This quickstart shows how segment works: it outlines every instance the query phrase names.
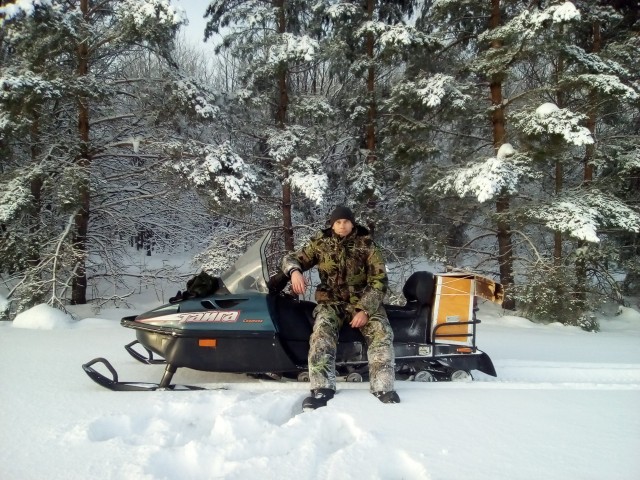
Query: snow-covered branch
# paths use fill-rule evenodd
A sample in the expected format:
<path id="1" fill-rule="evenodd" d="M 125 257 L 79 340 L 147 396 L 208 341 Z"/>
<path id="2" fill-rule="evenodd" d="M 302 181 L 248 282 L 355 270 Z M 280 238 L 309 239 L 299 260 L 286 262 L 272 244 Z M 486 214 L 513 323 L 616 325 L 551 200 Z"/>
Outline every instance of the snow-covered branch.
<path id="1" fill-rule="evenodd" d="M 446 175 L 430 188 L 445 193 L 454 193 L 461 198 L 469 194 L 475 197 L 479 203 L 493 199 L 502 193 L 511 195 L 517 193 L 519 184 L 522 178 L 535 176 L 528 164 L 528 157 L 521 155 L 517 155 L 510 144 L 504 144 L 498 152 L 496 157 L 492 157 L 480 162 L 473 163 L 468 166 L 456 169 L 452 172 Z"/>
<path id="2" fill-rule="evenodd" d="M 568 143 L 578 146 L 593 144 L 594 140 L 590 132 L 587 128 L 580 125 L 580 123 L 586 120 L 586 116 L 574 113 L 567 109 L 561 109 L 552 103 L 544 103 L 537 108 L 534 112 L 528 111 L 519 112 L 512 115 L 513 120 L 517 127 L 526 134 L 532 136 L 545 134 L 559 136 L 561 137 Z"/>
<path id="3" fill-rule="evenodd" d="M 328 186 L 328 179 L 326 173 L 322 172 L 322 165 L 317 157 L 308 157 L 304 159 L 297 157 L 293 159 L 290 167 L 288 180 L 292 188 L 303 194 L 304 196 L 318 205 L 322 203 L 325 192 Z"/>
<path id="4" fill-rule="evenodd" d="M 564 232 L 575 238 L 592 243 L 599 243 L 598 230 L 603 227 L 612 227 L 635 233 L 640 232 L 640 215 L 616 198 L 610 195 L 594 190 L 589 191 L 577 191 L 558 198 L 552 203 L 543 205 L 529 210 L 528 215 L 542 221 L 551 230 Z"/>

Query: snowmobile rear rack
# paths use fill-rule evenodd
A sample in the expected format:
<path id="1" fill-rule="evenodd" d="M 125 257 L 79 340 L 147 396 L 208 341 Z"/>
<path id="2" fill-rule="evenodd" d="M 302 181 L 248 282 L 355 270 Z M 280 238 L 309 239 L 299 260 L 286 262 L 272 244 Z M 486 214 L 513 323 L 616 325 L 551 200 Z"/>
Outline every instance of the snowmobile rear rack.
<path id="1" fill-rule="evenodd" d="M 470 338 L 472 342 L 472 346 L 475 350 L 476 325 L 481 323 L 482 320 L 476 319 L 469 321 L 455 322 L 445 323 L 439 324 L 434 327 L 432 335 L 434 339 L 434 341 L 442 337 L 451 338 L 455 337 L 464 338 Z M 440 333 L 439 330 L 444 330 L 448 327 L 455 326 L 463 326 L 465 325 L 473 325 L 473 331 L 470 333 Z"/>
<path id="2" fill-rule="evenodd" d="M 161 384 L 141 382 L 125 382 L 119 381 L 117 372 L 113 366 L 104 358 L 98 357 L 82 365 L 83 369 L 91 379 L 101 386 L 114 391 L 145 391 L 168 390 L 176 391 L 189 390 L 207 390 L 206 388 L 189 385 L 179 385 L 173 384 L 165 386 Z M 96 364 L 102 364 L 111 374 L 111 378 L 100 373 L 92 367 Z"/>

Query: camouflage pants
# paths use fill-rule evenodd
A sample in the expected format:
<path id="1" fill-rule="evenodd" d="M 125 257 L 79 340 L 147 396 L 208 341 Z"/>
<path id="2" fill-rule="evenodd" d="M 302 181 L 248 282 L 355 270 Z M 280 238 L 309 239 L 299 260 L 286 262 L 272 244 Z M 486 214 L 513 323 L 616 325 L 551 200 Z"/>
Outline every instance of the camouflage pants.
<path id="1" fill-rule="evenodd" d="M 336 389 L 336 373 L 335 369 L 336 353 L 339 331 L 344 321 L 350 322 L 353 314 L 345 308 L 345 304 L 318 304 L 313 311 L 314 325 L 310 341 L 310 347 L 308 360 L 311 389 L 322 388 Z M 379 309 L 360 330 L 364 337 L 367 344 L 367 354 L 369 363 L 370 391 L 389 391 L 394 389 L 395 371 L 395 360 L 393 344 L 393 332 L 390 325 L 383 307 Z"/>

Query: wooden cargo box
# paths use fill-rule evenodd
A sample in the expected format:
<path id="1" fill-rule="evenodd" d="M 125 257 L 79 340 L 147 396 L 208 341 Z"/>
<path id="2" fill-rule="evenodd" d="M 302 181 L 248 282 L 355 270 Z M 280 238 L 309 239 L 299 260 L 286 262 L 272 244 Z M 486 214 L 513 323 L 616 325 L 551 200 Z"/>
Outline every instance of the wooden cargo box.
<path id="1" fill-rule="evenodd" d="M 468 272 L 435 273 L 435 292 L 432 312 L 431 331 L 431 339 L 435 342 L 447 343 L 471 346 L 474 340 L 474 319 L 475 297 L 486 299 L 501 305 L 503 298 L 503 289 L 501 285 L 490 279 Z"/>

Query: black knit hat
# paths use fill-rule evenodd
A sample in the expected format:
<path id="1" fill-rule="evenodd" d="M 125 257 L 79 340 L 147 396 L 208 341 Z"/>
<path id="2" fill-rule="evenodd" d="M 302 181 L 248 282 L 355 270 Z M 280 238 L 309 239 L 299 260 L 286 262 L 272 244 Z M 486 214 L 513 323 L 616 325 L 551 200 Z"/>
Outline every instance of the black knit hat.
<path id="1" fill-rule="evenodd" d="M 355 218 L 353 212 L 348 207 L 344 206 L 337 206 L 331 214 L 329 221 L 331 227 L 338 220 L 342 219 L 346 219 L 351 221 L 351 223 L 355 225 Z"/>

